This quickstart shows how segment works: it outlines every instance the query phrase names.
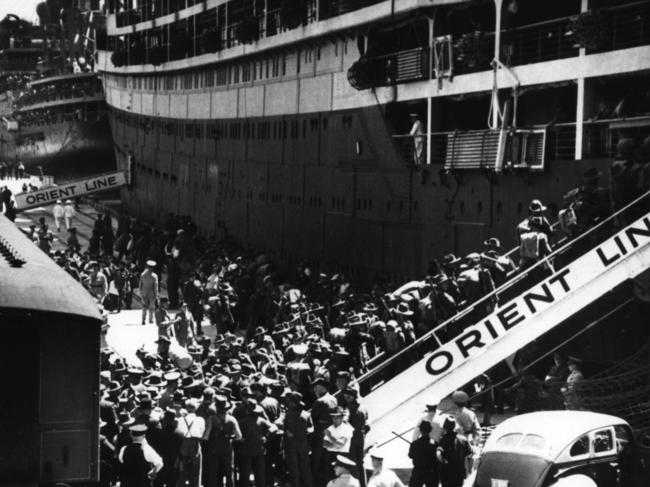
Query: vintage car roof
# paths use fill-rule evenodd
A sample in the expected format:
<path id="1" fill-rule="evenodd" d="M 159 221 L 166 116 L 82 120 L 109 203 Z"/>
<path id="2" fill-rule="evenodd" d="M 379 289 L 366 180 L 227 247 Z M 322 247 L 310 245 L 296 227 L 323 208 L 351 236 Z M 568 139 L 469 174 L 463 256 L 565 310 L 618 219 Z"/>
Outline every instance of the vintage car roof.
<path id="1" fill-rule="evenodd" d="M 584 411 L 544 411 L 519 415 L 506 420 L 497 426 L 492 432 L 483 449 L 483 453 L 494 451 L 508 451 L 534 454 L 550 460 L 554 459 L 572 442 L 587 432 L 600 428 L 615 425 L 627 424 L 625 420 L 618 417 L 604 414 Z M 496 443 L 504 436 L 513 433 L 521 433 L 541 436 L 547 441 L 544 448 L 527 451 L 516 445 L 511 446 Z"/>
<path id="2" fill-rule="evenodd" d="M 86 317 L 101 322 L 101 316 L 97 306 L 86 290 L 64 270 L 42 251 L 21 232 L 16 225 L 0 214 L 0 309 L 10 309 L 40 311 L 67 314 Z M 19 266 L 11 265 L 13 259 L 18 259 L 25 263 Z"/>

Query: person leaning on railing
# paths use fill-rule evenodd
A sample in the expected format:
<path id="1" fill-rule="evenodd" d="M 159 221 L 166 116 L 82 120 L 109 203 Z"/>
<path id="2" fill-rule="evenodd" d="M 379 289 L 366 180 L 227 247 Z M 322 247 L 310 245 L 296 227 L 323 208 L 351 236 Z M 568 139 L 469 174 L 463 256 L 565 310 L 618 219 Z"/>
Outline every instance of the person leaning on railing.
<path id="1" fill-rule="evenodd" d="M 553 231 L 550 224 L 544 215 L 547 208 L 537 199 L 533 199 L 529 206 L 529 216 L 517 226 L 520 244 L 519 254 L 520 258 L 519 265 L 520 270 L 530 267 L 540 260 L 552 252 L 550 245 Z"/>
<path id="2" fill-rule="evenodd" d="M 617 145 L 617 154 L 610 168 L 611 182 L 611 192 L 613 207 L 615 211 L 620 209 L 637 198 L 643 193 L 644 184 L 643 177 L 648 172 L 640 160 L 642 156 L 634 140 L 630 138 L 620 139 Z M 648 143 L 644 140 L 644 147 L 648 148 Z"/>
<path id="3" fill-rule="evenodd" d="M 599 182 L 602 173 L 594 167 L 584 172 L 581 185 L 565 194 L 563 198 L 563 206 L 558 215 L 559 229 L 570 238 L 574 238 L 608 216 L 611 212 L 610 195 L 608 190 L 600 186 Z"/>

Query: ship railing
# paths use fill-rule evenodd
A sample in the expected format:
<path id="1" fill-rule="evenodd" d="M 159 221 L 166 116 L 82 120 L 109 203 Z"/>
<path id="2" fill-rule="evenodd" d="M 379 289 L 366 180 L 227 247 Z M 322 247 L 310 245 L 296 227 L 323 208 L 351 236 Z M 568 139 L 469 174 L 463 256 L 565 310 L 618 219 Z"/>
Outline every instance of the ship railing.
<path id="1" fill-rule="evenodd" d="M 108 12 L 115 13 L 116 24 L 117 28 L 144 22 L 177 12 L 197 4 L 200 0 L 189 0 L 173 3 L 168 0 L 139 0 L 137 7 L 126 10 L 119 10 L 114 2 L 109 2 Z M 301 23 L 310 23 L 335 17 L 379 3 L 385 0 L 308 0 L 303 3 L 304 12 L 291 12 L 292 17 L 298 16 Z M 273 12 L 276 14 L 281 13 L 280 2 L 268 0 L 266 16 Z M 249 0 L 245 7 L 253 6 L 253 1 Z M 290 6 L 294 11 L 298 6 Z"/>
<path id="2" fill-rule="evenodd" d="M 585 47 L 587 54 L 627 48 L 650 44 L 650 0 L 645 0 L 635 3 L 589 12 L 575 16 L 568 16 L 502 30 L 501 45 L 501 61 L 508 66 L 518 66 L 578 56 L 580 47 Z M 375 86 L 383 86 L 429 79 L 428 47 L 423 46 L 408 50 L 368 57 L 368 61 L 374 75 Z M 494 53 L 494 32 L 484 31 L 472 31 L 452 38 L 453 75 L 465 74 L 490 70 Z M 407 66 L 411 69 L 399 70 L 399 66 Z"/>
<path id="3" fill-rule="evenodd" d="M 499 135 L 499 130 L 477 130 L 431 132 L 431 158 L 427 157 L 427 135 L 393 135 L 396 150 L 407 166 L 428 163 L 441 166 L 448 170 L 475 169 L 494 169 L 496 165 L 496 146 Z M 527 126 L 508 131 L 504 160 L 504 167 L 533 169 L 548 161 L 570 161 L 576 159 L 576 122 L 565 122 Z M 615 156 L 617 143 L 622 138 L 632 138 L 638 143 L 650 135 L 650 115 L 583 121 L 582 150 L 582 159 L 607 159 Z M 515 144 L 520 153 L 513 155 L 511 141 L 516 134 L 519 144 Z M 523 137 L 527 145 L 522 147 Z"/>
<path id="4" fill-rule="evenodd" d="M 323 20 L 331 18 L 374 5 L 384 0 L 320 0 L 318 6 L 318 20 Z"/>
<path id="5" fill-rule="evenodd" d="M 643 0 L 636 2 L 602 9 L 590 15 L 582 14 L 582 23 L 590 27 L 589 32 L 592 36 L 586 39 L 585 46 L 588 53 L 609 51 L 630 48 L 650 44 L 650 0 Z"/>
<path id="6" fill-rule="evenodd" d="M 583 158 L 598 159 L 612 158 L 616 156 L 618 141 L 623 138 L 632 138 L 638 143 L 650 135 L 650 115 L 642 115 L 632 117 L 612 118 L 588 121 L 584 123 L 583 134 Z"/>
<path id="7" fill-rule="evenodd" d="M 611 237 L 612 233 L 647 213 L 650 202 L 650 192 L 647 192 L 572 240 L 565 240 L 548 256 L 526 269 L 521 271 L 502 285 L 476 302 L 471 304 L 452 317 L 439 324 L 407 346 L 392 355 L 384 352 L 373 360 L 374 367 L 357 379 L 362 394 L 366 394 L 410 367 L 429 353 L 452 340 L 468 327 L 478 322 L 493 311 L 501 303 L 507 303 L 518 295 L 552 275 L 552 269 L 560 269 L 582 255 L 589 249 L 594 248 Z"/>

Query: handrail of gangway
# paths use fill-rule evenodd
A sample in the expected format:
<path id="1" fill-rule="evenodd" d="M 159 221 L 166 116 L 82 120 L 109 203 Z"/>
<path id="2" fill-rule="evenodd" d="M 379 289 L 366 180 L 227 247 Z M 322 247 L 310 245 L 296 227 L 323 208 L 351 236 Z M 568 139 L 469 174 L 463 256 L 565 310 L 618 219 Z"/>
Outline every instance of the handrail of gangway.
<path id="1" fill-rule="evenodd" d="M 535 271 L 546 265 L 552 260 L 563 254 L 580 242 L 585 242 L 598 231 L 604 229 L 606 225 L 613 223 L 625 212 L 634 207 L 640 202 L 650 196 L 650 190 L 643 194 L 580 235 L 570 240 L 530 267 L 519 273 L 496 289 L 426 333 L 410 344 L 355 380 L 360 386 L 366 381 L 385 369 L 397 359 L 405 356 L 433 337 L 439 346 L 441 342 L 437 335 L 438 332 L 447 328 L 468 315 L 479 307 L 498 297 L 500 293 L 511 288 Z"/>

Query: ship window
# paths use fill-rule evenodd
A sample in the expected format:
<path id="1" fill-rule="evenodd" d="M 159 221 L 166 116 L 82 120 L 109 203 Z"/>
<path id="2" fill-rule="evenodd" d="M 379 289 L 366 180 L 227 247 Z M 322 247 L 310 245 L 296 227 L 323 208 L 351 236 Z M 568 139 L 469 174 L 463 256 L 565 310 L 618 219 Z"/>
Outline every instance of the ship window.
<path id="1" fill-rule="evenodd" d="M 414 212 L 417 212 L 418 210 L 418 205 L 419 207 L 418 201 L 414 201 L 413 206 Z"/>
<path id="2" fill-rule="evenodd" d="M 480 200 L 477 204 L 477 213 L 480 215 L 482 213 L 483 205 L 481 201 Z"/>
<path id="3" fill-rule="evenodd" d="M 461 215 L 464 214 L 465 208 L 465 204 L 466 203 L 462 202 L 460 204 L 460 211 Z"/>
<path id="4" fill-rule="evenodd" d="M 502 212 L 502 202 L 500 201 L 498 201 L 496 205 L 496 209 L 497 215 L 500 215 Z"/>
<path id="5" fill-rule="evenodd" d="M 303 139 L 306 138 L 307 128 L 307 124 L 306 120 L 303 120 Z"/>
<path id="6" fill-rule="evenodd" d="M 522 204 L 520 201 L 517 205 L 517 211 L 518 215 L 521 215 L 523 208 Z"/>

